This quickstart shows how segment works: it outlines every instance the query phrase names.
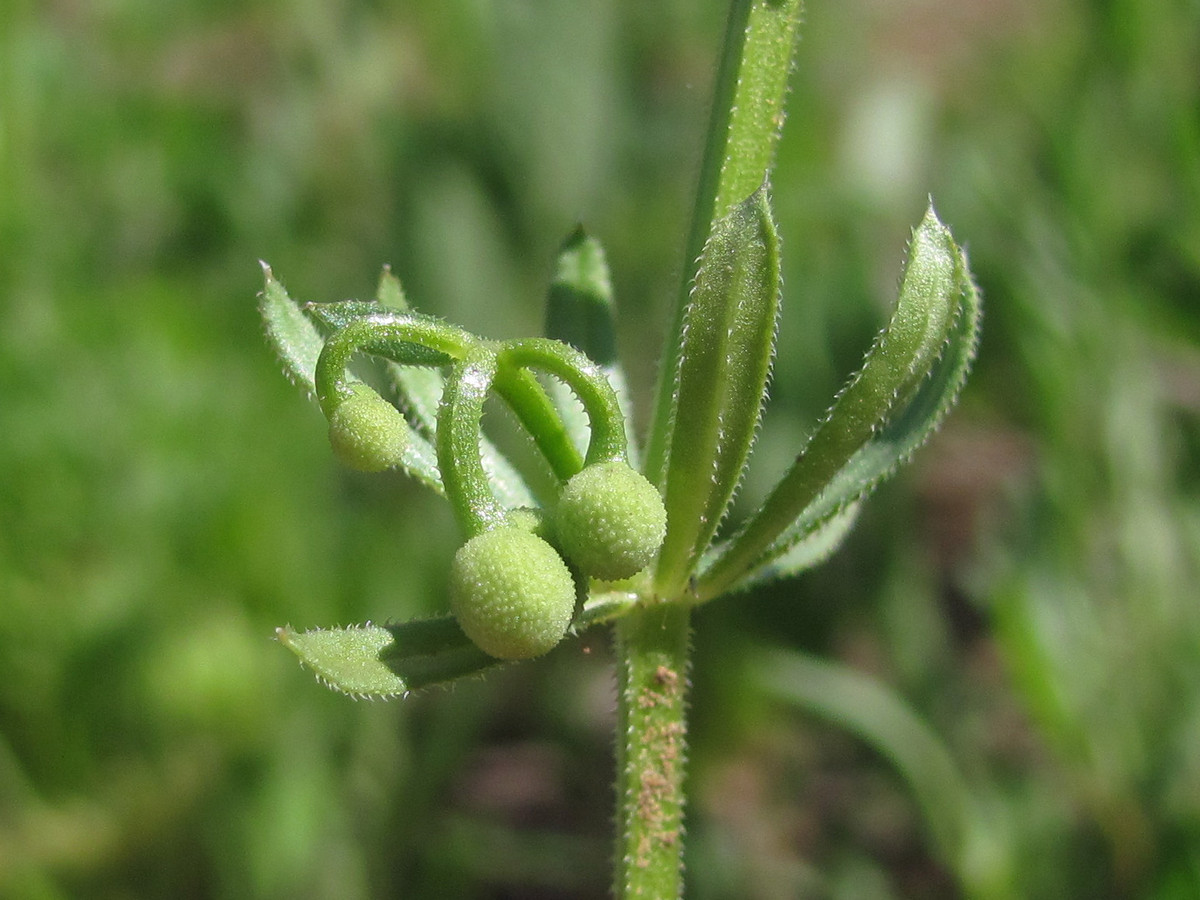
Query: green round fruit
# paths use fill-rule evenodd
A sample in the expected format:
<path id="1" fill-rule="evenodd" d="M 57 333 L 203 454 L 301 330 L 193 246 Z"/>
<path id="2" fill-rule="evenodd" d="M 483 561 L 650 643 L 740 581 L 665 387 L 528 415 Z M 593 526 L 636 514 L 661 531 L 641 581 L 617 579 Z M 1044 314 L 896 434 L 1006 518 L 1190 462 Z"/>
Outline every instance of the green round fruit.
<path id="1" fill-rule="evenodd" d="M 531 658 L 548 652 L 563 638 L 574 611 L 576 592 L 570 569 L 550 544 L 521 527 L 501 526 L 471 538 L 457 551 L 451 567 L 449 592 L 451 609 L 463 631 L 477 646 L 492 656 L 511 660 Z"/>
<path id="2" fill-rule="evenodd" d="M 561 492 L 554 514 L 555 534 L 563 553 L 586 575 L 605 580 L 618 580 L 632 576 L 649 564 L 660 549 L 666 533 L 666 512 L 660 494 L 650 481 L 623 461 L 608 461 L 587 466 L 568 481 Z"/>
<path id="3" fill-rule="evenodd" d="M 394 406 L 370 389 L 360 389 L 350 398 L 342 402 L 329 417 L 329 439 L 336 457 L 349 468 L 366 472 L 378 472 L 400 464 L 408 441 L 408 424 L 402 415 Z"/>

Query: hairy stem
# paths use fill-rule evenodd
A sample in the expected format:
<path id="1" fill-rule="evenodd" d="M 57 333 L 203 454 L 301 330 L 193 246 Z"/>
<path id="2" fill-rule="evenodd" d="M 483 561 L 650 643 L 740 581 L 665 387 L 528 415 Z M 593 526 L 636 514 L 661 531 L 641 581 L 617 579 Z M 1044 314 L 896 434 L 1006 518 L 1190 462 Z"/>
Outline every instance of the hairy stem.
<path id="1" fill-rule="evenodd" d="M 615 629 L 618 660 L 618 729 L 617 834 L 613 895 L 620 900 L 639 898 L 666 900 L 683 895 L 682 866 L 686 721 L 685 714 L 689 636 L 689 610 L 681 603 L 661 603 L 636 609 L 618 621 Z"/>

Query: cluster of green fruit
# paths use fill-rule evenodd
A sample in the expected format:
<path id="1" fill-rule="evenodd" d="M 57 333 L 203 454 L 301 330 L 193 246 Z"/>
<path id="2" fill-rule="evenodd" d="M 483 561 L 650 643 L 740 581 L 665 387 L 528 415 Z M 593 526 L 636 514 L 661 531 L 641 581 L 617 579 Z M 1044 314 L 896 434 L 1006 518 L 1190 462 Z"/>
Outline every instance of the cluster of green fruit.
<path id="1" fill-rule="evenodd" d="M 423 348 L 445 363 L 447 373 L 437 415 L 436 447 L 441 484 L 468 539 L 454 556 L 449 585 L 450 607 L 465 634 L 486 653 L 502 659 L 525 659 L 546 653 L 564 637 L 587 591 L 588 578 L 614 582 L 634 576 L 655 560 L 666 534 L 666 511 L 658 489 L 630 465 L 624 419 L 613 389 L 594 363 L 568 345 L 545 339 L 490 343 L 454 330 L 455 341 L 432 346 L 422 338 L 421 316 L 387 317 L 387 328 L 396 333 L 380 339 L 365 322 L 347 337 L 330 339 L 317 366 L 318 396 L 329 423 L 329 439 L 337 457 L 352 469 L 373 472 L 403 465 L 411 428 L 401 411 L 364 383 L 346 379 L 345 362 L 352 349 L 370 349 L 381 340 Z M 480 445 L 484 400 L 494 389 L 507 399 L 530 390 L 531 369 L 544 370 L 567 384 L 581 400 L 589 419 L 590 437 L 586 456 L 570 475 L 560 466 L 557 494 L 545 508 L 504 508 L 497 499 L 481 460 Z M 549 407 L 541 406 L 523 420 L 537 443 L 540 430 L 555 430 Z"/>

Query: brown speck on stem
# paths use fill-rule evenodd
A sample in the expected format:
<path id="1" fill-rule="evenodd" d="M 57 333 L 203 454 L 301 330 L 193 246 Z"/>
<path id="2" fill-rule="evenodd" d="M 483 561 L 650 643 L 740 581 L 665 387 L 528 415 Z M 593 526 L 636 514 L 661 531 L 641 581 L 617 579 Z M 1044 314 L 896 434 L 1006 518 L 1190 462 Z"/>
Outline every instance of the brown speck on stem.
<path id="1" fill-rule="evenodd" d="M 672 689 L 676 687 L 678 683 L 678 675 L 675 671 L 664 665 L 659 665 L 654 674 L 654 678 L 657 683 L 667 688 Z"/>

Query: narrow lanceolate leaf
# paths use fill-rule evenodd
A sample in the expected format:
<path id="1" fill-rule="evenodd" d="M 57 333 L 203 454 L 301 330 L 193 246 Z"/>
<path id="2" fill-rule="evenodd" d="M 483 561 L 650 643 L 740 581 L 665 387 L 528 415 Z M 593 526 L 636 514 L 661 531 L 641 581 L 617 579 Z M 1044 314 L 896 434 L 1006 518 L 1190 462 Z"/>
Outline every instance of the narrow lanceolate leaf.
<path id="1" fill-rule="evenodd" d="M 633 434 L 632 423 L 627 420 L 631 409 L 625 375 L 617 354 L 614 301 L 610 274 L 603 249 L 597 240 L 578 227 L 561 246 L 547 300 L 545 330 L 546 336 L 573 346 L 596 363 L 613 386 L 626 417 L 626 433 Z M 550 384 L 550 394 L 579 453 L 586 452 L 589 434 L 587 418 L 581 405 L 565 385 L 553 379 Z M 635 448 L 631 446 L 631 464 L 637 465 Z"/>
<path id="2" fill-rule="evenodd" d="M 470 643 L 453 618 L 448 617 L 384 626 L 370 624 L 334 629 L 320 629 L 298 632 L 286 627 L 277 629 L 277 639 L 300 658 L 330 688 L 358 697 L 386 699 L 486 669 L 498 662 Z"/>
<path id="3" fill-rule="evenodd" d="M 981 315 L 981 302 L 964 254 L 930 208 L 914 235 L 895 313 L 872 347 L 860 372 L 847 384 L 790 469 L 763 504 L 699 579 L 698 594 L 702 599 L 716 596 L 761 566 L 772 562 L 880 484 L 928 438 L 952 407 L 965 380 L 975 352 Z"/>
<path id="4" fill-rule="evenodd" d="M 722 55 L 718 71 L 695 205 L 686 245 L 684 264 L 690 267 L 699 256 L 715 225 L 735 204 L 769 180 L 785 118 L 788 77 L 799 37 L 803 0 L 731 0 Z M 652 481 L 660 482 L 669 449 L 669 430 L 674 408 L 672 379 L 678 368 L 681 336 L 689 300 L 691 268 L 687 270 L 675 305 L 664 349 L 652 420 L 645 453 L 645 471 Z"/>
<path id="5" fill-rule="evenodd" d="M 385 307 L 375 301 L 348 300 L 326 303 L 307 303 L 303 310 L 328 334 L 341 329 L 355 321 L 376 314 L 396 311 Z"/>
<path id="6" fill-rule="evenodd" d="M 309 303 L 303 308 L 328 335 L 359 322 L 381 325 L 408 320 L 428 323 L 435 328 L 445 328 L 451 333 L 455 332 L 439 320 L 406 311 L 401 312 L 373 301 L 350 300 L 330 303 Z M 427 366 L 446 366 L 455 358 L 445 352 L 414 342 L 402 340 L 397 337 L 387 337 L 372 345 L 364 345 L 363 349 L 382 355 L 406 365 Z"/>
<path id="7" fill-rule="evenodd" d="M 859 502 L 853 502 L 806 530 L 796 529 L 790 540 L 778 542 L 771 553 L 731 588 L 735 590 L 746 590 L 758 585 L 793 576 L 820 565 L 837 551 L 856 523 L 861 506 Z M 714 558 L 718 557 L 723 548 L 717 548 Z"/>
<path id="8" fill-rule="evenodd" d="M 481 672 L 503 663 L 478 648 L 468 639 L 452 616 L 446 615 L 433 618 L 383 626 L 371 623 L 343 628 L 319 629 L 298 632 L 287 626 L 276 629 L 277 639 L 290 650 L 330 688 L 357 697 L 387 699 Z M 610 592 L 593 594 L 573 627 L 576 631 L 623 616 L 638 602 L 632 593 Z"/>
<path id="9" fill-rule="evenodd" d="M 285 373 L 291 381 L 306 391 L 309 396 L 315 396 L 315 374 L 317 361 L 324 342 L 322 336 L 314 324 L 305 315 L 300 306 L 290 298 L 282 284 L 274 278 L 270 268 L 263 262 L 265 288 L 259 299 L 259 308 L 268 340 L 284 367 Z"/>
<path id="10" fill-rule="evenodd" d="M 699 556 L 709 545 L 740 481 L 761 414 L 771 364 L 779 305 L 780 275 L 777 238 L 765 185 L 718 221 L 703 252 L 683 327 L 664 489 L 668 528 L 657 571 L 657 587 L 670 597 L 686 584 Z"/>

